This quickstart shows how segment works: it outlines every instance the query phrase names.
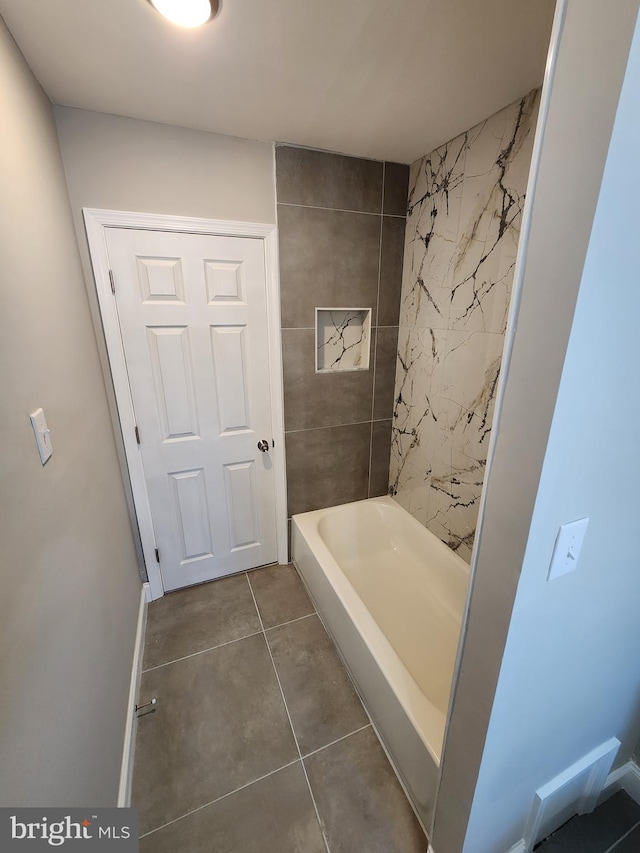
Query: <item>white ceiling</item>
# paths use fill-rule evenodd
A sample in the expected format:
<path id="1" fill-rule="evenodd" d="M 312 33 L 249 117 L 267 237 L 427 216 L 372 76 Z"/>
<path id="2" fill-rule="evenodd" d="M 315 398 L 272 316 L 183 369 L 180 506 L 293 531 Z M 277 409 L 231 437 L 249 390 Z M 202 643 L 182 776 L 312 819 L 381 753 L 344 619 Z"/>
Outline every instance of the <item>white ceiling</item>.
<path id="1" fill-rule="evenodd" d="M 167 22 L 144 0 L 0 0 L 0 12 L 49 97 L 56 103 L 255 139 L 282 141 L 380 159 L 411 162 L 526 93 L 542 81 L 555 0 L 313 0 L 221 0 L 219 16 L 199 31 L 180 30 Z"/>

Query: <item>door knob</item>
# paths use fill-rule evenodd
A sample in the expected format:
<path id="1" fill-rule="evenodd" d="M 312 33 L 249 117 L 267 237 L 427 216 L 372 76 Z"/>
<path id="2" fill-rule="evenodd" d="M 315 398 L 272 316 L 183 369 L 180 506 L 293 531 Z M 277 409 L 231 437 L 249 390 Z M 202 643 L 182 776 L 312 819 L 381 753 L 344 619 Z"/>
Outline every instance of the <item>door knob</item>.
<path id="1" fill-rule="evenodd" d="M 269 444 L 267 440 L 260 440 L 257 445 L 258 449 L 262 452 L 268 452 L 269 450 Z"/>

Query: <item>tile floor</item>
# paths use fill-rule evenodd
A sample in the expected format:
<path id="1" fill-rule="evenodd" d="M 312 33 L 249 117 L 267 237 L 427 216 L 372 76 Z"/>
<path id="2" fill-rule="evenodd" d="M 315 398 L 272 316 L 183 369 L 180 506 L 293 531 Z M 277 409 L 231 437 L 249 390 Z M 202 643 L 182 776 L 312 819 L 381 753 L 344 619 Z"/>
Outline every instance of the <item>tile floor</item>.
<path id="1" fill-rule="evenodd" d="M 640 853 L 640 807 L 625 791 L 620 791 L 602 804 L 590 814 L 574 817 L 547 839 L 535 847 L 536 853 Z"/>
<path id="2" fill-rule="evenodd" d="M 157 711 L 139 719 L 132 802 L 140 810 L 141 853 L 388 853 L 425 853 L 428 844 L 376 737 L 358 697 L 293 567 L 271 566 L 168 595 L 149 606 L 140 703 L 157 698 Z"/>

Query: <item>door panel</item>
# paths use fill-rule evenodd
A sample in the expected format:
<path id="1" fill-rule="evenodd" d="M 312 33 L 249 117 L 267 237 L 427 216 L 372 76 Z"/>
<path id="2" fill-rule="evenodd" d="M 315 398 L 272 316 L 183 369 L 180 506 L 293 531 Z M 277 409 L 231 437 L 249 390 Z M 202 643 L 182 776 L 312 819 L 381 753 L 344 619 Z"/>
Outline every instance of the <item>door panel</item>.
<path id="1" fill-rule="evenodd" d="M 245 333 L 245 326 L 217 326 L 211 328 L 213 359 L 220 414 L 221 429 L 223 435 L 242 430 L 250 430 L 249 404 L 247 392 L 245 345 L 244 339 Z"/>
<path id="2" fill-rule="evenodd" d="M 194 380 L 188 327 L 147 327 L 148 346 L 156 396 L 156 404 L 162 427 L 161 432 L 163 440 L 188 437 L 197 437 L 198 431 L 196 417 Z"/>
<path id="3" fill-rule="evenodd" d="M 182 553 L 182 562 L 193 559 L 213 556 L 210 530 L 209 525 L 209 517 L 203 469 L 170 474 L 173 488 L 174 504 L 179 522 L 179 531 L 181 535 Z"/>
<path id="4" fill-rule="evenodd" d="M 263 241 L 249 238 L 221 237 L 107 227 L 106 235 L 109 260 L 116 284 L 116 301 L 133 402 L 140 435 L 140 449 L 164 586 L 167 591 L 274 561 L 276 552 L 273 470 L 269 454 L 257 450 L 259 439 L 271 440 L 271 419 Z"/>
<path id="5" fill-rule="evenodd" d="M 164 302 L 184 302 L 184 288 L 181 262 L 179 258 L 163 258 L 137 257 L 138 276 L 143 303 Z"/>
<path id="6" fill-rule="evenodd" d="M 209 302 L 231 302 L 239 303 L 243 301 L 241 285 L 241 262 L 230 262 L 224 263 L 208 260 L 205 263 L 205 273 Z"/>
<path id="7" fill-rule="evenodd" d="M 225 483 L 230 525 L 232 533 L 232 551 L 253 546 L 257 540 L 259 527 L 255 502 L 255 461 L 225 465 Z"/>

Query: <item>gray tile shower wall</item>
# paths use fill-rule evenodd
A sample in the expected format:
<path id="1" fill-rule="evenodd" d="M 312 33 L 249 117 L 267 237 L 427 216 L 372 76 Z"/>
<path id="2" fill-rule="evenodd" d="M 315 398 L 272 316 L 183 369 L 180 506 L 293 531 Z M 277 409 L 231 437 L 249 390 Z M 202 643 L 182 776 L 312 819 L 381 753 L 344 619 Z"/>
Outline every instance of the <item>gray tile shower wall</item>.
<path id="1" fill-rule="evenodd" d="M 283 145 L 276 147 L 276 179 L 280 251 L 281 301 L 286 453 L 289 515 L 388 493 L 395 370 L 400 306 L 409 170 L 407 165 L 374 161 Z M 371 308 L 371 350 L 368 370 L 316 373 L 315 308 Z"/>

